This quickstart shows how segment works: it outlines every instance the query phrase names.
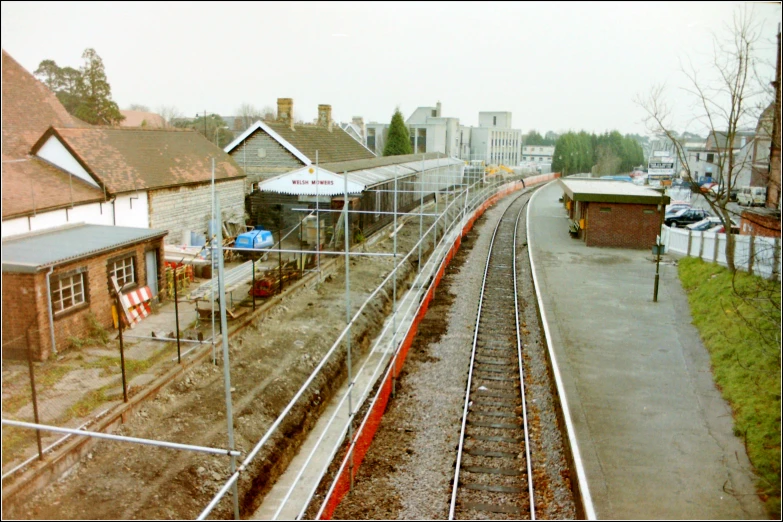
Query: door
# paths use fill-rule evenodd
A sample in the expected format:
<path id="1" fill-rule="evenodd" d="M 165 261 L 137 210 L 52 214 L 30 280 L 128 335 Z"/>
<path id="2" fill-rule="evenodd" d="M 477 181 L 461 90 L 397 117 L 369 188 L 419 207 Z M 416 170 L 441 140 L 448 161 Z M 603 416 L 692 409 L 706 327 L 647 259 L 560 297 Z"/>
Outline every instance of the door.
<path id="1" fill-rule="evenodd" d="M 158 279 L 157 256 L 157 250 L 150 250 L 145 253 L 146 277 L 148 286 L 154 299 L 158 294 Z"/>

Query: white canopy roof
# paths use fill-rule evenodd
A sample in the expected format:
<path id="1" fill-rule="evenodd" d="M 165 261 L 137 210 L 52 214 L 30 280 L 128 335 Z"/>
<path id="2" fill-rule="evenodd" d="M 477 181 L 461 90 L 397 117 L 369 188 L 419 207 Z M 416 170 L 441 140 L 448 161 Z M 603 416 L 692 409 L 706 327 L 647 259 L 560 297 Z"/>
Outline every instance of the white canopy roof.
<path id="1" fill-rule="evenodd" d="M 288 173 L 260 182 L 257 187 L 262 191 L 293 195 L 318 195 L 331 196 L 343 194 L 345 190 L 344 179 L 342 175 L 338 175 L 322 168 L 318 168 L 313 164 Z M 364 191 L 365 185 L 351 180 L 351 176 L 349 174 L 347 190 L 349 194 L 359 194 Z"/>

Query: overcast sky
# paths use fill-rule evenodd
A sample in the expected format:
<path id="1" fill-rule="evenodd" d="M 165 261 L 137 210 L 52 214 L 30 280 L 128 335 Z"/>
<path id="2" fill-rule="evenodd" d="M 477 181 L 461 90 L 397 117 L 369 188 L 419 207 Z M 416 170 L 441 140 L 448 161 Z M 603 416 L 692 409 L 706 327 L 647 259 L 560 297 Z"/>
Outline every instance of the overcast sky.
<path id="1" fill-rule="evenodd" d="M 317 118 L 317 104 L 331 104 L 335 121 L 350 121 L 352 116 L 363 116 L 365 121 L 387 122 L 398 105 L 406 118 L 418 107 L 442 102 L 442 116 L 458 117 L 463 125 L 477 125 L 479 111 L 511 111 L 514 128 L 563 131 L 568 130 L 645 132 L 642 110 L 633 103 L 635 96 L 664 81 L 675 103 L 684 84 L 679 59 L 688 57 L 700 64 L 712 54 L 712 33 L 728 23 L 740 2 L 579 2 L 469 3 L 465 2 L 401 3 L 167 2 L 2 2 L 2 47 L 31 73 L 43 59 L 53 59 L 60 66 L 81 67 L 83 50 L 93 47 L 104 62 L 114 101 L 123 109 L 136 102 L 154 109 L 169 104 L 191 118 L 203 110 L 229 116 L 243 103 L 276 107 L 277 97 L 293 98 L 295 111 L 305 122 Z M 780 3 L 753 3 L 763 38 L 760 44 L 765 59 L 774 64 L 776 27 L 781 17 Z"/>

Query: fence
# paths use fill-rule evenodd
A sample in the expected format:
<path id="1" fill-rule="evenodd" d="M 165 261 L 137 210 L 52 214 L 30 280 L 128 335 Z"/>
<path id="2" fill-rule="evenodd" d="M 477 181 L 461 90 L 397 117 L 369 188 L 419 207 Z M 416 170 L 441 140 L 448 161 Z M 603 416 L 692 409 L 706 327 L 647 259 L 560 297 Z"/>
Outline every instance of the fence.
<path id="1" fill-rule="evenodd" d="M 734 261 L 736 268 L 769 279 L 779 280 L 781 272 L 781 242 L 779 238 L 734 234 L 735 246 Z M 680 254 L 692 257 L 697 257 L 703 260 L 716 262 L 723 266 L 728 266 L 725 251 L 727 238 L 725 233 L 703 232 L 695 232 L 689 229 L 677 228 L 671 228 L 664 226 L 663 230 L 662 239 L 666 252 Z"/>

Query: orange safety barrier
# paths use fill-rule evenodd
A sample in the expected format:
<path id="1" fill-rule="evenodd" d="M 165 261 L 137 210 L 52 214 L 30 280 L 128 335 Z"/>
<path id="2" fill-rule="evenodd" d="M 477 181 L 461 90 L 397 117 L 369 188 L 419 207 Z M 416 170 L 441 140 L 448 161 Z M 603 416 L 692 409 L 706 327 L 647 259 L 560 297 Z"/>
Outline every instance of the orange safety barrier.
<path id="1" fill-rule="evenodd" d="M 521 183 L 515 182 L 482 204 L 472 215 L 441 263 L 433 282 L 422 301 L 419 309 L 400 347 L 393 374 L 389 371 L 385 374 L 376 400 L 372 405 L 354 436 L 355 445 L 353 453 L 354 467 L 354 475 L 361 464 L 370 446 L 380 424 L 392 391 L 393 377 L 399 374 L 403 367 L 405 359 L 416 335 L 420 323 L 425 316 L 436 289 L 445 273 L 446 268 L 460 247 L 462 238 L 470 232 L 476 220 L 484 213 L 486 209 L 503 197 L 510 193 L 523 188 Z M 334 488 L 330 496 L 324 500 L 324 508 L 320 520 L 331 520 L 335 510 L 350 488 L 350 470 L 345 466 L 348 455 L 346 454 Z M 526 179 L 525 187 L 554 179 L 560 175 L 556 173 L 537 176 Z"/>

